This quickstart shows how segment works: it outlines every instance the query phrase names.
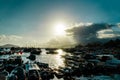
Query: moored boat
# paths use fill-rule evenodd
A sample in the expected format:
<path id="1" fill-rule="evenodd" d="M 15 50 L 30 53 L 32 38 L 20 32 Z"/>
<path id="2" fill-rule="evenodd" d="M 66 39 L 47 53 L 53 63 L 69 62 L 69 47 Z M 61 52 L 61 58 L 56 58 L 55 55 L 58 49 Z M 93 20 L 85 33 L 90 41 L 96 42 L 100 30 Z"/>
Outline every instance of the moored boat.
<path id="1" fill-rule="evenodd" d="M 33 49 L 31 52 L 31 54 L 34 54 L 38 55 L 42 52 L 41 49 Z"/>
<path id="2" fill-rule="evenodd" d="M 8 78 L 9 72 L 5 70 L 2 70 L 4 71 L 0 72 L 0 80 L 7 80 Z"/>
<path id="3" fill-rule="evenodd" d="M 13 69 L 8 78 L 8 80 L 17 80 L 15 79 L 20 80 L 26 80 L 26 74 L 25 70 L 21 67 L 15 67 L 17 68 Z"/>
<path id="4" fill-rule="evenodd" d="M 4 66 L 3 61 L 4 60 L 0 59 L 0 71 L 4 69 Z"/>
<path id="5" fill-rule="evenodd" d="M 27 63 L 29 64 L 25 64 L 27 65 L 25 66 L 28 78 L 28 80 L 41 80 L 41 77 L 39 73 L 40 69 L 37 65 L 38 64 L 31 63 Z"/>

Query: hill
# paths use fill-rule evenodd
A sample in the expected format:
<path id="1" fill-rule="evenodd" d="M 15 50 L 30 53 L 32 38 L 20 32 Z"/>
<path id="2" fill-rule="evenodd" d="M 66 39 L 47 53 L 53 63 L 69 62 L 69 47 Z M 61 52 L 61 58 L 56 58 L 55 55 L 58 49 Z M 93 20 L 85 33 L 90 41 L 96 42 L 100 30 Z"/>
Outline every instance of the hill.
<path id="1" fill-rule="evenodd" d="M 0 46 L 2 48 L 7 48 L 16 47 L 20 47 L 17 45 L 10 44 L 7 44 Z"/>

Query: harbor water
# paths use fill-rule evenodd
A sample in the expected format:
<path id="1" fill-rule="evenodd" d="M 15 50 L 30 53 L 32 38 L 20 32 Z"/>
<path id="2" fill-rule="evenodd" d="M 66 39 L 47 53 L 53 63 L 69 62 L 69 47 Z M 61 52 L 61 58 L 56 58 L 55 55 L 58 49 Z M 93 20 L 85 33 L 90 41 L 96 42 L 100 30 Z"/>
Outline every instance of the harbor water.
<path id="1" fill-rule="evenodd" d="M 42 51 L 40 55 L 36 55 L 36 61 L 49 64 L 49 67 L 53 69 L 58 69 L 60 67 L 65 67 L 65 62 L 64 64 L 65 59 L 61 56 L 67 55 L 65 54 L 69 54 L 61 49 L 59 49 L 57 50 L 58 54 L 47 54 L 47 50 L 43 49 L 40 50 Z M 101 75 L 97 76 L 93 76 L 93 78 L 89 79 L 92 80 L 120 80 L 120 75 L 119 74 L 115 74 L 110 76 Z M 24 62 L 25 63 L 31 60 L 27 59 L 27 57 L 31 54 L 29 53 L 24 53 L 21 55 Z M 81 76 L 81 77 L 76 78 L 76 80 L 89 80 L 88 78 L 89 77 L 85 77 Z M 10 56 L 8 55 L 2 55 L 1 57 L 0 55 L 0 59 L 4 58 L 8 58 Z M 51 80 L 64 80 L 62 79 L 58 79 L 55 77 L 55 78 Z M 14 55 L 20 55 L 18 54 L 11 54 Z"/>
<path id="2" fill-rule="evenodd" d="M 61 49 L 57 50 L 58 54 L 46 54 L 47 51 L 44 49 L 42 49 L 42 51 L 40 55 L 36 55 L 36 61 L 46 63 L 48 63 L 51 68 L 65 67 L 64 60 L 65 59 L 60 56 L 67 54 L 67 53 L 62 50 Z M 30 61 L 25 57 L 27 57 L 31 54 L 29 53 L 23 53 L 22 56 L 24 57 L 22 57 L 24 61 L 25 62 Z"/>

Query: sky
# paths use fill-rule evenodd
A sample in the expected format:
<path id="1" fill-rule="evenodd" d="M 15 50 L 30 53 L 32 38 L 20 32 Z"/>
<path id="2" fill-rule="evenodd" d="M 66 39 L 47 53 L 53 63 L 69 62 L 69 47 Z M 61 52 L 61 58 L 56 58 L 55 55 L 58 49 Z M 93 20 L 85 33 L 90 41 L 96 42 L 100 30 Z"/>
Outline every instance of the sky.
<path id="1" fill-rule="evenodd" d="M 58 23 L 63 23 L 67 26 L 65 27 L 68 28 L 72 25 L 73 26 L 80 23 L 103 23 L 118 24 L 120 20 L 120 10 L 119 6 L 120 0 L 0 0 L 0 42 L 1 44 L 10 43 L 18 43 L 18 40 L 21 45 L 24 42 L 28 41 L 28 43 L 32 41 L 34 42 L 38 42 L 38 41 L 42 43 L 43 42 L 51 40 L 49 39 L 54 39 L 57 35 L 56 36 L 55 25 Z M 118 30 L 119 28 L 113 28 L 112 30 L 114 29 L 114 31 Z"/>

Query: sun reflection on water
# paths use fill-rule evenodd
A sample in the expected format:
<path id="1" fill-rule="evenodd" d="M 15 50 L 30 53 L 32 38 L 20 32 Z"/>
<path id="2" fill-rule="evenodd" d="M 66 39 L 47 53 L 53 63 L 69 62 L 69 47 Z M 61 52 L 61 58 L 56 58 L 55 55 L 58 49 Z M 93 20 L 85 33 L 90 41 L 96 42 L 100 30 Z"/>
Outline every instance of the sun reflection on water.
<path id="1" fill-rule="evenodd" d="M 65 66 L 64 61 L 64 60 L 61 56 L 65 54 L 62 49 L 60 49 L 55 51 L 59 52 L 58 53 L 55 57 L 57 63 L 56 65 L 57 69 L 59 67 L 64 67 Z"/>
<path id="2" fill-rule="evenodd" d="M 66 54 L 66 52 L 65 52 L 61 49 L 56 50 L 57 53 L 58 51 L 58 54 L 46 54 L 46 50 L 43 49 L 42 53 L 40 54 L 42 55 L 37 55 L 36 58 L 36 60 L 44 63 L 48 63 L 51 68 L 54 68 L 65 67 L 64 60 L 65 60 L 62 56 Z"/>
<path id="3" fill-rule="evenodd" d="M 58 55 L 64 55 L 63 50 L 61 49 L 59 49 L 55 51 L 59 52 L 58 53 Z"/>

